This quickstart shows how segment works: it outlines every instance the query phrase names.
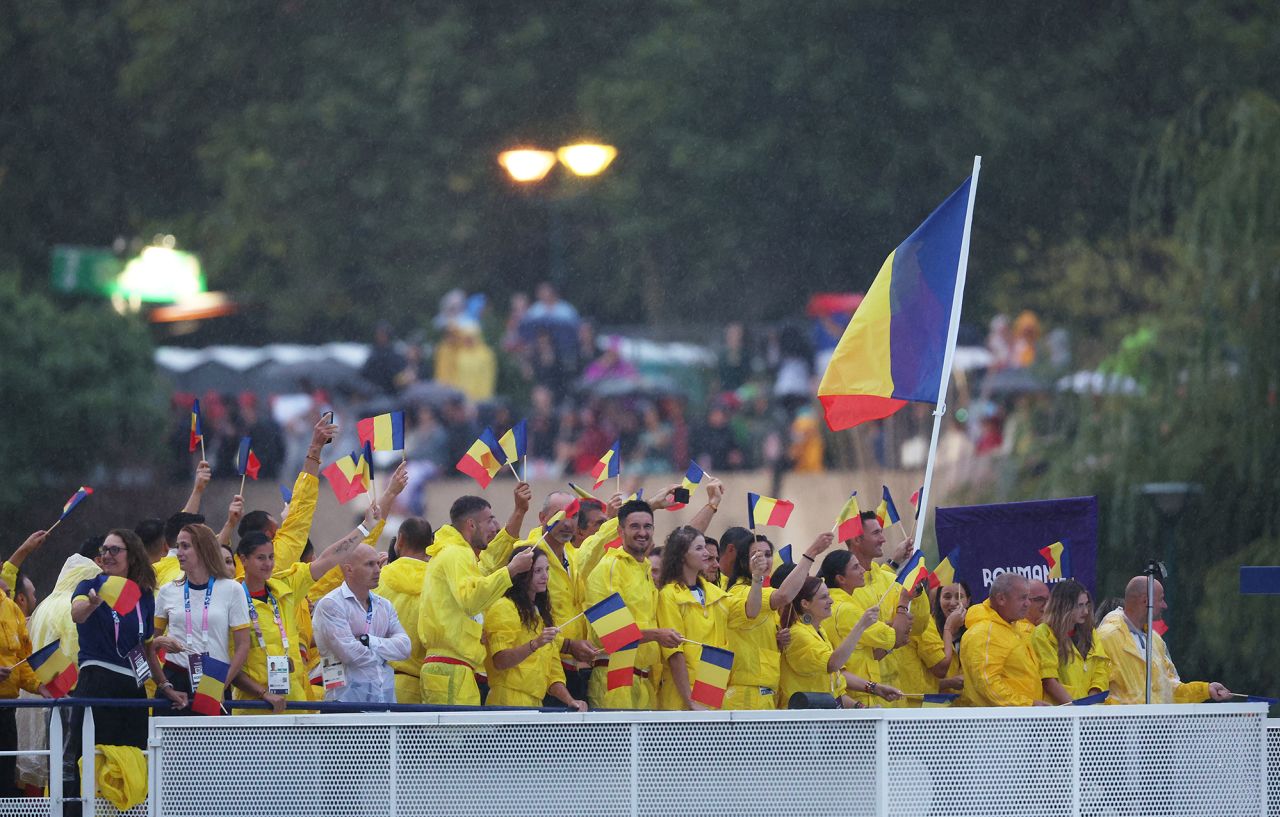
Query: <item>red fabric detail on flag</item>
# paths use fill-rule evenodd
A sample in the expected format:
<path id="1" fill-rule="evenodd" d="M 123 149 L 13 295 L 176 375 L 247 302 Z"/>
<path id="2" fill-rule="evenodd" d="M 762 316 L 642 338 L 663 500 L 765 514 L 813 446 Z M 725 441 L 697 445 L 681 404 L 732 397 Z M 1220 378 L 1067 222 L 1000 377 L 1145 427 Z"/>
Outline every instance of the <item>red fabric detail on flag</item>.
<path id="1" fill-rule="evenodd" d="M 825 395 L 819 397 L 828 427 L 833 431 L 848 429 L 865 422 L 890 416 L 905 406 L 907 401 L 890 398 L 866 395 Z"/>
<path id="2" fill-rule="evenodd" d="M 691 694 L 691 698 L 695 701 L 714 708 L 721 708 L 726 690 L 704 682 L 699 680 L 695 682 Z"/>

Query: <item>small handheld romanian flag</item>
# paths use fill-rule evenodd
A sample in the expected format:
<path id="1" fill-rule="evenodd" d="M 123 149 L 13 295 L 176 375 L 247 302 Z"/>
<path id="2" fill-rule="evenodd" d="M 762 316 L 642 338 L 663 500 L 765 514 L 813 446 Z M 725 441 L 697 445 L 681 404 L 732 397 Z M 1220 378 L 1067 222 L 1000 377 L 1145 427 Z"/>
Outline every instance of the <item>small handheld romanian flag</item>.
<path id="1" fill-rule="evenodd" d="M 950 706 L 952 702 L 959 698 L 959 694 L 951 693 L 926 693 L 922 695 L 922 708 L 943 707 Z"/>
<path id="2" fill-rule="evenodd" d="M 735 653 L 728 650 L 705 645 L 701 649 L 700 659 L 691 696 L 693 700 L 713 708 L 720 708 L 727 688 Z"/>
<path id="3" fill-rule="evenodd" d="M 358 438 L 362 445 L 366 443 L 371 444 L 373 450 L 382 451 L 404 451 L 404 411 L 394 411 L 359 420 L 357 424 Z"/>
<path id="4" fill-rule="evenodd" d="M 247 476 L 257 481 L 260 468 L 260 463 L 251 446 L 251 437 L 245 435 L 241 441 L 236 461 L 237 465 L 237 475 Z"/>
<path id="5" fill-rule="evenodd" d="M 66 697 L 75 686 L 78 676 L 78 671 L 75 662 L 60 650 L 60 638 L 32 653 L 28 660 L 28 664 L 45 687 L 54 698 Z"/>
<path id="6" fill-rule="evenodd" d="M 626 606 L 621 596 L 616 592 L 586 609 L 585 614 L 592 625 L 605 651 L 611 654 L 639 641 L 642 634 L 631 612 Z"/>
<path id="7" fill-rule="evenodd" d="M 527 420 L 522 420 L 503 434 L 499 440 L 499 444 L 503 451 L 507 462 L 517 462 L 525 456 L 527 445 Z"/>
<path id="8" fill-rule="evenodd" d="M 854 491 L 843 507 L 837 519 L 837 541 L 846 541 L 862 535 L 863 529 L 861 514 L 856 498 L 858 492 Z"/>
<path id="9" fill-rule="evenodd" d="M 914 510 L 914 518 L 918 520 L 920 511 L 920 503 L 923 490 L 923 485 L 915 491 L 909 499 L 909 503 Z"/>
<path id="10" fill-rule="evenodd" d="M 925 565 L 923 552 L 917 550 L 900 569 L 895 580 L 906 590 L 913 591 L 921 582 L 929 579 L 931 575 Z"/>
<path id="11" fill-rule="evenodd" d="M 1109 696 L 1110 692 L 1108 689 L 1100 692 L 1077 699 L 1072 700 L 1070 703 L 1076 706 L 1083 706 L 1100 704 L 1104 703 Z"/>
<path id="12" fill-rule="evenodd" d="M 222 713 L 222 705 L 229 669 L 229 665 L 205 653 L 202 657 L 203 674 L 190 704 L 192 711 L 204 715 L 215 716 Z"/>
<path id="13" fill-rule="evenodd" d="M 65 519 L 77 505 L 81 502 L 89 495 L 93 493 L 93 489 L 86 486 L 82 486 L 65 503 L 58 521 Z"/>
<path id="14" fill-rule="evenodd" d="M 361 463 L 361 455 L 355 452 L 348 455 L 327 466 L 322 472 L 330 484 L 335 496 L 340 504 L 344 504 L 360 494 L 367 492 L 368 488 Z"/>
<path id="15" fill-rule="evenodd" d="M 99 577 L 96 592 L 118 615 L 125 616 L 136 608 L 141 597 L 141 590 L 135 582 L 127 578 L 105 575 Z"/>
<path id="16" fill-rule="evenodd" d="M 883 529 L 891 524 L 896 524 L 900 522 L 900 517 L 887 486 L 882 485 L 882 499 L 875 512 L 879 523 Z"/>
<path id="17" fill-rule="evenodd" d="M 940 585 L 949 585 L 954 583 L 956 572 L 960 564 L 960 559 L 961 549 L 957 546 L 944 558 L 943 558 L 933 573 Z"/>
<path id="18" fill-rule="evenodd" d="M 627 688 L 632 685 L 634 678 L 635 661 L 637 657 L 639 642 L 635 642 L 616 651 L 609 655 L 606 678 L 607 690 Z"/>
<path id="19" fill-rule="evenodd" d="M 1044 558 L 1049 567 L 1048 580 L 1059 580 L 1072 577 L 1069 549 L 1063 542 L 1059 541 L 1039 550 L 1040 555 Z"/>
<path id="20" fill-rule="evenodd" d="M 474 479 L 482 488 L 486 488 L 500 470 L 505 458 L 503 450 L 491 429 L 486 428 L 455 466 L 458 470 Z"/>
<path id="21" fill-rule="evenodd" d="M 616 441 L 593 467 L 590 475 L 596 480 L 594 486 L 597 490 L 608 479 L 620 476 L 620 441 Z"/>
<path id="22" fill-rule="evenodd" d="M 189 452 L 194 452 L 202 441 L 203 435 L 199 399 L 194 399 L 192 406 L 190 417 Z"/>
<path id="23" fill-rule="evenodd" d="M 692 461 L 689 466 L 683 479 L 681 487 L 688 491 L 691 497 L 703 480 L 705 476 L 705 472 L 696 461 Z M 666 507 L 668 511 L 675 511 L 686 507 L 687 503 L 674 503 Z"/>
<path id="24" fill-rule="evenodd" d="M 594 495 L 585 489 L 572 482 L 568 482 L 568 486 L 578 499 L 597 499 Z"/>
<path id="25" fill-rule="evenodd" d="M 768 526 L 785 527 L 794 506 L 793 502 L 763 496 L 748 492 L 748 509 L 749 527 L 753 530 L 758 526 Z"/>

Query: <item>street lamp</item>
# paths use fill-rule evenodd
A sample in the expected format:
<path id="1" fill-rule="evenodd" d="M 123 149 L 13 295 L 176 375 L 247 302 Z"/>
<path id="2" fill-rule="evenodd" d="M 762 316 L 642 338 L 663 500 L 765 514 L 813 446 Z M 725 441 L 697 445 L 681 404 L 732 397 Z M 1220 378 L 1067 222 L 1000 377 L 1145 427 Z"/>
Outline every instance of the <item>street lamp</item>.
<path id="1" fill-rule="evenodd" d="M 1187 507 L 1192 496 L 1202 493 L 1202 486 L 1195 483 L 1146 483 L 1136 486 L 1135 491 L 1148 499 L 1157 511 L 1160 519 L 1157 529 L 1158 539 L 1164 542 L 1164 563 L 1151 561 L 1144 572 L 1147 577 L 1146 683 L 1145 702 L 1149 705 L 1152 701 L 1152 655 L 1151 646 L 1154 609 L 1154 588 L 1156 580 L 1163 579 L 1166 600 L 1172 596 L 1170 578 L 1175 551 L 1174 540 L 1180 519 Z"/>
<path id="2" fill-rule="evenodd" d="M 607 169 L 617 155 L 616 148 L 607 144 L 580 142 L 561 147 L 554 151 L 525 147 L 504 151 L 497 156 L 498 161 L 513 181 L 521 185 L 531 187 L 543 181 L 559 162 L 574 176 L 584 178 L 595 177 Z M 561 205 L 558 196 L 549 195 L 543 198 L 548 210 L 548 238 L 550 279 L 558 288 L 565 285 L 565 259 Z"/>

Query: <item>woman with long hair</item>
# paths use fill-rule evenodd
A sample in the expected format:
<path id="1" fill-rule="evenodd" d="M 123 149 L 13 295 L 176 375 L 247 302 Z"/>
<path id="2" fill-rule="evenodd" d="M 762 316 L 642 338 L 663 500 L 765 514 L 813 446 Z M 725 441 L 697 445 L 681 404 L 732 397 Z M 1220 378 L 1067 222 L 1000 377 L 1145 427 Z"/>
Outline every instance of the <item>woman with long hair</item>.
<path id="1" fill-rule="evenodd" d="M 847 693 L 846 674 L 842 671 L 862 634 L 880 616 L 878 607 L 870 607 L 860 616 L 852 629 L 834 647 L 828 636 L 829 630 L 823 626 L 831 617 L 833 604 L 830 591 L 820 578 L 806 576 L 800 589 L 782 617 L 782 624 L 791 630 L 790 640 L 782 655 L 780 707 L 785 708 L 795 693 L 823 693 L 833 695 L 845 709 L 860 707 Z"/>
<path id="2" fill-rule="evenodd" d="M 507 592 L 485 611 L 483 624 L 487 653 L 486 667 L 490 689 L 485 704 L 497 706 L 541 706 L 548 696 L 561 702 L 569 709 L 581 712 L 587 711 L 587 703 L 572 697 L 566 685 L 563 666 L 559 657 L 563 641 L 553 619 L 548 589 L 549 563 L 546 550 L 536 550 L 531 570 L 515 576 Z"/>
<path id="3" fill-rule="evenodd" d="M 243 591 L 228 567 L 215 533 L 205 524 L 191 524 L 183 527 L 176 539 L 177 558 L 183 571 L 183 577 L 161 587 L 156 596 L 155 623 L 178 648 L 166 654 L 165 676 L 179 691 L 192 694 L 202 678 L 205 657 L 228 664 L 226 683 L 230 685 L 236 679 L 249 653 L 249 615 Z"/>
<path id="4" fill-rule="evenodd" d="M 670 628 L 684 636 L 684 643 L 674 648 L 662 647 L 664 670 L 658 689 L 658 708 L 664 710 L 703 710 L 709 707 L 692 699 L 703 645 L 727 649 L 727 595 L 716 585 L 705 580 L 702 575 L 710 559 L 702 532 L 690 526 L 681 526 L 670 533 L 664 544 L 658 582 L 657 624 L 659 628 Z"/>
<path id="5" fill-rule="evenodd" d="M 71 619 L 75 623 L 79 642 L 78 664 L 79 674 L 73 697 L 137 699 L 145 698 L 144 683 L 150 677 L 157 681 L 159 693 L 170 700 L 174 709 L 187 707 L 188 697 L 164 680 L 163 669 L 157 655 L 154 637 L 155 575 L 143 542 L 131 529 L 114 529 L 105 537 L 97 553 L 102 575 L 79 582 L 72 595 Z M 148 735 L 148 709 L 94 707 L 94 718 L 97 734 L 110 737 L 110 743 L 145 749 Z M 112 576 L 126 579 L 137 585 L 141 596 L 133 609 L 121 615 L 97 593 Z M 64 767 L 64 781 L 78 782 L 78 766 L 84 710 L 78 707 L 73 709 L 66 743 L 68 763 Z M 78 786 L 66 791 L 79 792 Z"/>
<path id="6" fill-rule="evenodd" d="M 262 700 L 271 704 L 276 715 L 283 712 L 285 701 L 306 701 L 310 699 L 309 684 L 298 628 L 299 606 L 306 606 L 308 590 L 359 544 L 365 536 L 358 527 L 328 547 L 310 563 L 297 562 L 277 573 L 273 541 L 260 530 L 246 533 L 237 546 L 237 554 L 244 569 L 244 578 L 240 585 L 250 621 L 249 652 L 241 673 L 235 682 L 234 697 L 238 700 Z M 361 524 L 367 529 L 375 526 L 379 518 L 379 505 L 370 505 Z M 235 714 L 261 714 L 260 710 L 239 709 Z"/>
<path id="7" fill-rule="evenodd" d="M 774 709 L 781 678 L 781 651 L 790 634 L 779 628 L 779 611 L 787 608 L 803 583 L 807 570 L 793 570 L 778 587 L 765 587 L 765 579 L 772 567 L 774 548 L 767 538 L 741 527 L 731 527 L 721 536 L 721 543 L 735 547 L 735 556 L 726 580 L 728 612 L 728 647 L 735 655 L 722 709 Z M 833 543 L 833 534 L 826 532 L 819 536 L 801 557 L 800 563 L 806 568 Z"/>
<path id="8" fill-rule="evenodd" d="M 864 612 L 852 598 L 853 591 L 865 584 L 865 571 L 860 561 L 849 550 L 841 549 L 829 553 L 824 559 L 819 572 L 819 577 L 826 587 L 830 602 L 830 616 L 824 616 L 823 628 L 830 643 L 841 643 L 857 628 L 864 617 Z M 895 687 L 881 683 L 881 667 L 870 648 L 858 648 L 854 639 L 855 648 L 846 658 L 841 669 L 851 698 L 863 704 L 870 704 L 876 697 L 890 702 L 898 700 L 903 694 Z"/>
<path id="9" fill-rule="evenodd" d="M 1111 662 L 1094 632 L 1092 601 L 1087 589 L 1076 580 L 1066 579 L 1054 584 L 1043 620 L 1033 631 L 1032 643 L 1040 663 L 1044 700 L 1056 704 L 1061 704 L 1109 689 Z"/>
<path id="10" fill-rule="evenodd" d="M 971 596 L 967 583 L 957 582 L 935 588 L 930 593 L 929 599 L 934 623 L 944 643 L 949 660 L 940 676 L 934 667 L 934 673 L 939 679 L 938 686 L 940 691 L 960 691 L 963 687 L 963 675 L 961 667 L 959 644 L 964 632 L 964 620 Z"/>

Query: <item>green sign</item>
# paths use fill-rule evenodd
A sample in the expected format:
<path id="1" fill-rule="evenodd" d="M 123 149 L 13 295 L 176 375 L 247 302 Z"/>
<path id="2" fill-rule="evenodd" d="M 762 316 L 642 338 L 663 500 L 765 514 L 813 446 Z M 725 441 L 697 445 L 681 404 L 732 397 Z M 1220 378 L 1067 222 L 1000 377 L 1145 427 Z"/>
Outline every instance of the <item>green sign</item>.
<path id="1" fill-rule="evenodd" d="M 83 294 L 109 296 L 115 292 L 117 280 L 124 268 L 124 261 L 108 249 L 60 245 L 54 247 L 52 255 L 51 284 L 55 291 L 72 294 Z"/>

